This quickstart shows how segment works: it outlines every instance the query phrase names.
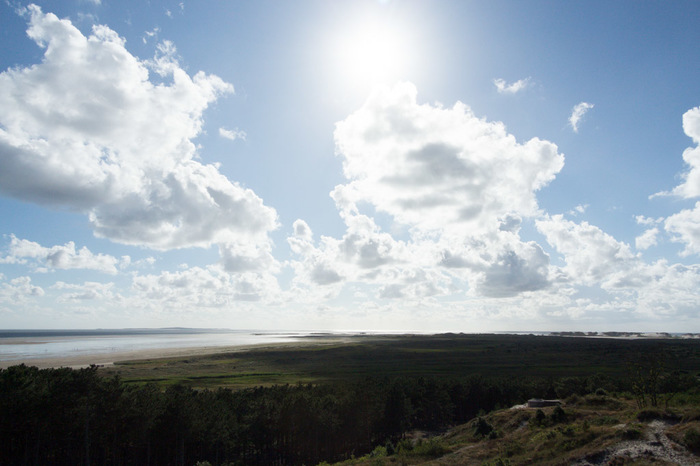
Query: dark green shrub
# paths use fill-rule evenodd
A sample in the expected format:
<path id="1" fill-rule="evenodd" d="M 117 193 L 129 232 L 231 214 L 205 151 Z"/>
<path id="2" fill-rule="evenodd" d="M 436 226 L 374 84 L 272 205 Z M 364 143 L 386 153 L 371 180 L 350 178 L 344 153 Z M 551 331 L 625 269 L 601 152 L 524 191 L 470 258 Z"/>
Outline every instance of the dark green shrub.
<path id="1" fill-rule="evenodd" d="M 387 448 L 384 446 L 379 445 L 381 446 L 378 446 L 371 452 L 369 456 L 372 458 L 382 457 L 386 457 L 388 454 Z"/>
<path id="2" fill-rule="evenodd" d="M 663 414 L 659 410 L 653 409 L 646 409 L 639 411 L 637 415 L 637 419 L 642 422 L 646 422 L 663 418 Z"/>
<path id="3" fill-rule="evenodd" d="M 689 449 L 695 452 L 700 452 L 700 433 L 695 428 L 691 428 L 686 430 L 683 436 L 683 444 Z"/>
<path id="4" fill-rule="evenodd" d="M 493 430 L 493 427 L 485 420 L 481 417 L 479 417 L 474 421 L 473 428 L 473 435 L 479 438 L 488 436 Z"/>
<path id="5" fill-rule="evenodd" d="M 619 419 L 613 416 L 602 416 L 593 420 L 593 424 L 596 425 L 600 426 L 605 425 L 615 425 L 620 423 Z"/>
<path id="6" fill-rule="evenodd" d="M 556 424 L 557 423 L 559 423 L 566 422 L 567 418 L 567 414 L 566 413 L 561 406 L 556 406 L 552 412 L 550 416 L 551 421 Z"/>
<path id="7" fill-rule="evenodd" d="M 391 441 L 387 441 L 386 446 L 385 444 L 386 454 L 389 455 L 389 456 L 394 454 L 395 452 L 396 454 L 396 449 L 394 445 Z"/>
<path id="8" fill-rule="evenodd" d="M 413 443 L 408 439 L 401 439 L 396 446 L 395 451 L 398 453 L 404 453 L 409 452 L 413 450 Z"/>
<path id="9" fill-rule="evenodd" d="M 623 439 L 628 440 L 637 440 L 642 438 L 642 432 L 638 429 L 634 427 L 629 427 L 621 431 L 620 430 L 620 435 Z"/>
<path id="10" fill-rule="evenodd" d="M 561 428 L 561 432 L 563 436 L 569 437 L 573 437 L 575 434 L 576 433 L 574 427 L 570 425 Z"/>
<path id="11" fill-rule="evenodd" d="M 512 463 L 507 459 L 500 458 L 496 458 L 482 463 L 482 466 L 511 466 Z"/>
<path id="12" fill-rule="evenodd" d="M 421 456 L 428 456 L 433 458 L 442 456 L 449 452 L 449 449 L 442 440 L 432 438 L 426 441 L 420 441 L 415 445 L 413 450 L 413 454 Z"/>
<path id="13" fill-rule="evenodd" d="M 545 425 L 546 423 L 546 416 L 542 410 L 537 408 L 534 418 L 529 421 L 534 424 L 533 425 L 541 427 Z"/>

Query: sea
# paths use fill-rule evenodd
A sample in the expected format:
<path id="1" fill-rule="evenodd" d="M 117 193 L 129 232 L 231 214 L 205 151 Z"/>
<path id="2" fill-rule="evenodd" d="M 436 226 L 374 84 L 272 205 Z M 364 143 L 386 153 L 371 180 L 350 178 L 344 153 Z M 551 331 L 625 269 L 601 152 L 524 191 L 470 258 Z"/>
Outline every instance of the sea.
<path id="1" fill-rule="evenodd" d="M 245 330 L 176 328 L 161 328 L 159 329 L 104 329 L 80 330 L 0 330 L 0 362 L 17 361 L 29 361 L 33 359 L 75 357 L 123 353 L 135 351 L 180 348 L 242 346 L 296 341 L 313 334 L 309 332 L 280 332 Z"/>

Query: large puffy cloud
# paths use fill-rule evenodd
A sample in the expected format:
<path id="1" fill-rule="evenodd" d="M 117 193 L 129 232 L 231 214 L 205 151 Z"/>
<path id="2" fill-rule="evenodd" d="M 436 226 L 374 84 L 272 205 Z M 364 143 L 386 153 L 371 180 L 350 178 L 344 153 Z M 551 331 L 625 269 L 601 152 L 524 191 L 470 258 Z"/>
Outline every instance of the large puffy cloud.
<path id="1" fill-rule="evenodd" d="M 666 316 L 689 317 L 697 317 L 700 306 L 700 298 L 697 291 L 700 287 L 700 266 L 696 265 L 668 264 L 664 261 L 659 261 L 648 266 L 646 271 L 650 279 L 645 285 L 636 289 L 636 300 L 633 304 L 633 310 L 637 313 L 658 318 Z"/>
<path id="2" fill-rule="evenodd" d="M 617 240 L 597 227 L 586 222 L 578 224 L 565 219 L 560 214 L 536 221 L 537 229 L 543 234 L 551 245 L 565 257 L 566 265 L 563 270 L 572 282 L 590 286 L 600 284 L 604 287 L 624 287 L 633 285 L 643 279 L 637 273 L 642 264 L 640 256 L 634 254 L 628 245 Z"/>
<path id="3" fill-rule="evenodd" d="M 380 286 L 380 297 L 432 296 L 457 292 L 466 280 L 473 294 L 496 297 L 508 297 L 549 287 L 549 258 L 537 243 L 520 241 L 519 229 L 522 218 L 540 215 L 535 193 L 549 183 L 562 168 L 564 159 L 554 144 L 536 138 L 522 144 L 506 131 L 502 123 L 477 118 L 465 104 L 458 103 L 451 108 L 417 103 L 415 86 L 402 82 L 393 87 L 376 90 L 362 107 L 336 126 L 335 137 L 337 154 L 342 158 L 347 184 L 337 186 L 331 194 L 347 227 L 346 234 L 339 240 L 323 237 L 318 248 L 307 239 L 289 238 L 295 252 L 305 251 L 303 265 L 295 264 L 305 277 L 365 282 Z M 365 202 L 390 215 L 398 224 L 408 226 L 411 239 L 401 242 L 379 229 L 372 218 L 360 212 Z"/>
<path id="4" fill-rule="evenodd" d="M 30 18 L 28 36 L 46 50 L 41 63 L 28 67 L 10 69 L 0 74 L 0 193 L 45 205 L 63 206 L 87 213 L 96 234 L 118 242 L 164 249 L 243 241 L 266 244 L 267 232 L 277 227 L 276 213 L 252 191 L 230 181 L 219 172 L 217 166 L 198 163 L 194 139 L 202 130 L 202 112 L 220 96 L 233 91 L 233 87 L 217 77 L 200 72 L 191 77 L 176 63 L 173 44 L 163 43 L 153 60 L 143 61 L 128 53 L 122 38 L 105 26 L 96 26 L 87 38 L 67 20 L 63 20 L 32 5 L 27 8 Z"/>
<path id="5" fill-rule="evenodd" d="M 515 296 L 521 293 L 540 290 L 546 288 L 550 285 L 549 268 L 549 257 L 536 242 L 522 242 L 517 240 L 510 242 L 505 241 L 501 244 L 493 243 L 472 244 L 470 248 L 465 248 L 464 255 L 458 256 L 448 250 L 444 251 L 442 265 L 452 268 L 457 267 L 465 267 L 469 268 L 467 275 L 478 294 L 489 297 L 508 297 Z"/>
<path id="6" fill-rule="evenodd" d="M 0 283 L 0 303 L 4 303 L 12 305 L 16 305 L 20 303 L 24 303 L 28 298 L 44 296 L 45 292 L 44 289 L 38 286 L 32 284 L 30 277 L 24 276 L 12 279 L 8 281 L 4 281 Z M 0 281 L 4 278 L 1 274 L 0 276 Z"/>
<path id="7" fill-rule="evenodd" d="M 613 319 L 621 318 L 622 314 L 658 318 L 673 316 L 680 318 L 697 317 L 700 301 L 697 290 L 700 285 L 700 268 L 696 265 L 669 264 L 665 259 L 648 264 L 642 260 L 640 254 L 634 254 L 629 245 L 617 240 L 597 227 L 584 222 L 576 223 L 556 215 L 537 221 L 537 228 L 554 248 L 563 255 L 566 265 L 557 273 L 559 285 L 563 289 L 577 290 L 574 294 L 580 292 L 582 286 L 600 288 L 598 292 L 579 297 L 562 306 L 570 315 L 582 316 L 587 313 L 591 315 L 603 311 L 612 318 L 611 313 L 619 314 Z M 596 294 L 603 297 L 601 303 L 595 301 Z"/>
<path id="8" fill-rule="evenodd" d="M 429 294 L 429 290 L 439 287 L 433 282 L 443 280 L 426 269 L 434 265 L 421 259 L 422 252 L 420 246 L 415 244 L 408 245 L 404 242 L 395 240 L 390 234 L 382 232 L 371 217 L 360 214 L 354 209 L 346 210 L 341 208 L 341 216 L 345 221 L 347 229 L 343 237 L 339 239 L 323 236 L 317 245 L 314 241 L 311 229 L 303 220 L 297 220 L 294 224 L 294 234 L 287 239 L 291 248 L 302 260 L 291 262 L 296 272 L 295 285 L 304 288 L 312 288 L 320 286 L 332 286 L 326 293 L 337 293 L 345 282 L 360 282 L 380 286 L 379 297 L 398 297 L 408 293 L 415 296 L 422 294 L 419 289 Z M 343 195 L 338 192 L 333 193 L 339 201 Z M 421 270 L 421 264 L 426 268 Z"/>
<path id="9" fill-rule="evenodd" d="M 665 230 L 671 234 L 671 240 L 682 243 L 686 246 L 680 254 L 686 256 L 692 254 L 700 254 L 700 202 L 697 202 L 693 209 L 684 209 L 677 213 L 670 216 L 665 220 L 664 225 Z"/>
<path id="10" fill-rule="evenodd" d="M 76 250 L 74 242 L 69 242 L 64 245 L 58 245 L 50 247 L 44 247 L 38 243 L 16 237 L 12 234 L 8 248 L 7 253 L 4 257 L 0 257 L 0 263 L 16 263 L 23 264 L 33 260 L 40 265 L 39 269 L 82 269 L 93 270 L 116 275 L 119 266 L 129 264 L 131 259 L 127 256 L 120 259 L 104 254 L 94 254 L 86 247 Z"/>
<path id="11" fill-rule="evenodd" d="M 548 287 L 551 283 L 549 265 L 549 257 L 535 241 L 524 242 L 520 239 L 519 234 L 522 218 L 510 215 L 500 221 L 498 229 L 476 236 L 466 235 L 460 238 L 451 237 L 442 239 L 436 246 L 440 249 L 440 265 L 448 269 L 451 273 L 469 281 L 473 287 L 471 293 L 485 296 L 502 298 L 515 296 L 521 293 L 540 290 Z"/>
<path id="12" fill-rule="evenodd" d="M 133 277 L 132 287 L 136 295 L 136 302 L 155 304 L 161 309 L 180 309 L 187 310 L 199 308 L 231 308 L 235 302 L 246 301 L 268 301 L 279 294 L 278 284 L 274 277 L 268 273 L 245 272 L 234 274 L 227 273 L 224 269 L 218 266 L 211 266 L 206 268 L 194 267 L 185 270 L 174 272 L 165 271 L 159 274 L 137 275 Z"/>
<path id="13" fill-rule="evenodd" d="M 683 128 L 686 135 L 690 137 L 696 145 L 688 148 L 683 153 L 683 160 L 688 166 L 688 170 L 683 176 L 684 182 L 675 188 L 671 193 L 686 198 L 694 198 L 700 196 L 700 107 L 696 107 L 687 111 L 683 116 Z"/>
<path id="14" fill-rule="evenodd" d="M 497 228 L 501 218 L 509 214 L 528 216 L 536 215 L 538 209 L 535 192 L 549 183 L 562 168 L 564 159 L 553 143 L 534 138 L 521 145 L 508 133 L 501 122 L 490 122 L 477 118 L 466 105 L 459 102 L 451 108 L 416 103 L 416 88 L 408 82 L 375 92 L 362 107 L 336 126 L 335 137 L 338 155 L 342 157 L 345 176 L 351 181 L 346 186 L 347 196 L 354 202 L 366 201 L 392 216 L 399 222 L 424 231 L 456 228 L 474 232 Z"/>
<path id="15" fill-rule="evenodd" d="M 57 297 L 57 302 L 64 302 L 77 303 L 89 301 L 114 303 L 117 302 L 123 302 L 123 298 L 120 294 L 115 294 L 113 290 L 115 284 L 111 283 L 87 282 L 80 284 L 71 284 L 58 281 L 51 289 L 60 290 L 61 295 Z"/>
<path id="16" fill-rule="evenodd" d="M 346 225 L 346 233 L 339 239 L 323 236 L 316 245 L 311 228 L 302 219 L 294 222 L 294 234 L 287 239 L 291 249 L 302 259 L 291 263 L 296 272 L 295 286 L 311 295 L 332 296 L 338 293 L 344 284 L 349 282 L 369 284 L 377 287 L 377 298 L 397 298 L 410 297 L 419 299 L 445 293 L 449 278 L 437 269 L 431 244 L 399 241 L 380 229 L 373 219 L 359 212 L 356 205 L 346 197 L 345 187 L 339 186 L 331 193 Z"/>
<path id="17" fill-rule="evenodd" d="M 683 175 L 683 182 L 671 191 L 654 194 L 652 197 L 664 195 L 674 195 L 687 199 L 700 198 L 700 107 L 696 107 L 687 111 L 683 116 L 683 130 L 694 142 L 696 146 L 687 148 L 683 153 L 683 159 L 688 169 Z M 697 202 L 693 208 L 683 210 L 666 218 L 663 224 L 665 231 L 670 234 L 672 240 L 684 244 L 685 248 L 680 254 L 685 256 L 700 253 L 700 202 Z"/>

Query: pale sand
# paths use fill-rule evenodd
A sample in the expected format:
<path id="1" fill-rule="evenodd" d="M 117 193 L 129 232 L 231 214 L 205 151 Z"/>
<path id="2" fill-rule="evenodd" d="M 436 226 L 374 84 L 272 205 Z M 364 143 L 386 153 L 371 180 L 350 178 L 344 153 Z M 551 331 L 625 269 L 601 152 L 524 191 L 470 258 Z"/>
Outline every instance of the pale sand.
<path id="1" fill-rule="evenodd" d="M 287 348 L 311 345 L 332 344 L 348 342 L 349 338 L 334 336 L 315 338 L 287 342 L 265 343 L 250 345 L 176 348 L 162 348 L 148 349 L 124 352 L 115 352 L 53 358 L 33 358 L 21 360 L 0 361 L 0 370 L 11 366 L 23 364 L 40 368 L 48 368 L 69 367 L 74 369 L 87 367 L 91 365 L 106 366 L 122 361 L 151 359 L 206 355 L 243 351 L 266 348 Z"/>

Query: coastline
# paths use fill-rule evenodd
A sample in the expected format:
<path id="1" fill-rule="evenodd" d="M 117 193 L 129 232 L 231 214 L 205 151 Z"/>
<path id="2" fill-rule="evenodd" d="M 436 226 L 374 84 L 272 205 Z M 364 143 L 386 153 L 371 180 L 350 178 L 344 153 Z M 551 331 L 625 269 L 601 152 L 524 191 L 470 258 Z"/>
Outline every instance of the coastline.
<path id="1" fill-rule="evenodd" d="M 133 349 L 116 349 L 109 351 L 83 352 L 76 354 L 57 356 L 33 356 L 3 360 L 0 351 L 0 369 L 23 364 L 37 367 L 41 369 L 67 367 L 76 369 L 88 367 L 92 365 L 103 366 L 110 366 L 128 361 L 211 355 L 261 349 L 275 349 L 301 347 L 302 346 L 347 343 L 362 338 L 375 338 L 396 337 L 400 334 L 333 333 L 309 333 L 301 337 L 297 335 L 287 340 L 247 342 L 229 344 L 168 346 Z M 700 339 L 700 334 L 679 334 L 628 332 L 547 332 L 546 337 L 556 337 L 590 339 L 639 340 L 662 339 Z M 20 344 L 31 345 L 43 343 L 30 337 L 12 337 L 0 340 L 0 348 L 5 344 Z M 504 334 L 517 335 L 510 332 L 497 332 L 493 334 Z M 460 334 L 444 333 L 443 336 Z M 399 335 L 409 336 L 414 334 L 408 333 Z"/>
<path id="2" fill-rule="evenodd" d="M 303 346 L 328 344 L 348 342 L 348 337 L 329 336 L 322 338 L 312 338 L 301 340 L 220 346 L 167 347 L 143 349 L 127 351 L 118 351 L 105 353 L 85 354 L 71 356 L 30 358 L 10 360 L 0 360 L 0 369 L 5 369 L 9 367 L 24 364 L 28 366 L 34 366 L 40 369 L 68 367 L 74 369 L 85 368 L 92 365 L 103 366 L 109 366 L 128 361 L 210 355 L 262 349 L 290 348 Z"/>

